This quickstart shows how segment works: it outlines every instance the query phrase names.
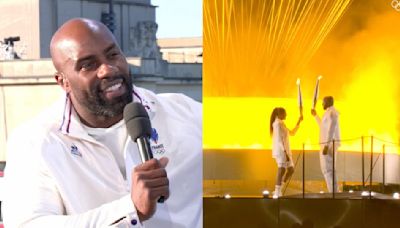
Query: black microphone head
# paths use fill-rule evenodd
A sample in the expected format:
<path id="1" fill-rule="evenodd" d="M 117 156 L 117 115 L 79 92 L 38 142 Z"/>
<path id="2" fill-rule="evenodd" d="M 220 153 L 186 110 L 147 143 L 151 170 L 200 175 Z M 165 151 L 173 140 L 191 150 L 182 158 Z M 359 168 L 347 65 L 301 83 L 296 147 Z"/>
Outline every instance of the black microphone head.
<path id="1" fill-rule="evenodd" d="M 133 103 L 130 103 L 125 106 L 123 114 L 126 125 L 127 131 L 133 141 L 135 141 L 140 137 L 150 137 L 152 129 L 149 117 L 144 107 L 139 103 L 131 102 Z"/>

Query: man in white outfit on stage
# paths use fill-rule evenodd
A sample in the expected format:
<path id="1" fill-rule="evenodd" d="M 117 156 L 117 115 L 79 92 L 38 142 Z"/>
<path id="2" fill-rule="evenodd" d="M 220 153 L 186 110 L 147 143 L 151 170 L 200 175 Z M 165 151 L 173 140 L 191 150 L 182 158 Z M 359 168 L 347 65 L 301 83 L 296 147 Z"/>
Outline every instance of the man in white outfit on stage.
<path id="1" fill-rule="evenodd" d="M 336 168 L 337 155 L 337 151 L 340 145 L 339 113 L 334 106 L 334 100 L 332 96 L 327 96 L 323 98 L 323 107 L 325 112 L 321 119 L 317 114 L 315 109 L 311 109 L 311 114 L 315 117 L 320 129 L 320 161 L 321 169 L 325 179 L 329 193 L 333 191 L 333 185 L 332 181 L 334 181 L 334 188 L 336 193 L 338 190 L 337 177 L 336 172 L 333 178 L 333 151 L 335 154 L 335 166 Z"/>

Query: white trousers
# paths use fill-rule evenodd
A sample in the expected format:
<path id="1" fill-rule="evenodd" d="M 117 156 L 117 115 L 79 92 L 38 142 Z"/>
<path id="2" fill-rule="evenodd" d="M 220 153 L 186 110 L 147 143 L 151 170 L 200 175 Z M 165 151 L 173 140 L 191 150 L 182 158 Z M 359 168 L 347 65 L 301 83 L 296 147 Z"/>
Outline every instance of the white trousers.
<path id="1" fill-rule="evenodd" d="M 337 178 L 337 172 L 335 172 L 335 176 L 333 180 L 333 158 L 332 150 L 329 150 L 327 155 L 323 155 L 322 153 L 322 149 L 321 148 L 320 155 L 320 162 L 321 170 L 324 176 L 326 184 L 327 184 L 328 191 L 331 192 L 333 191 L 333 181 L 334 181 L 335 188 L 335 192 L 338 192 L 339 188 L 338 189 Z M 334 165 L 336 170 L 337 156 L 337 148 L 335 148 L 335 163 Z"/>

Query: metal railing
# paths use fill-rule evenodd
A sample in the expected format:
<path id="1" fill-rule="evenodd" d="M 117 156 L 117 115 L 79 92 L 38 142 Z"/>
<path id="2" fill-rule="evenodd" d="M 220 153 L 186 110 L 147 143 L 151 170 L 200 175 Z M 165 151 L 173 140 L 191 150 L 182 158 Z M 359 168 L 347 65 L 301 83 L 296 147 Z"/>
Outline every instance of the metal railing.
<path id="1" fill-rule="evenodd" d="M 373 173 L 375 169 L 377 163 L 379 159 L 382 155 L 382 181 L 378 183 L 382 183 L 382 192 L 385 192 L 386 178 L 386 150 L 389 145 L 396 148 L 400 148 L 400 145 L 397 143 L 378 138 L 372 135 L 370 136 L 363 136 L 356 138 L 340 140 L 333 140 L 329 142 L 325 142 L 314 144 L 309 144 L 303 143 L 301 153 L 297 157 L 294 165 L 294 169 L 297 170 L 299 162 L 300 156 L 302 160 L 301 162 L 302 164 L 301 177 L 302 185 L 301 183 L 302 198 L 305 198 L 306 188 L 306 149 L 306 145 L 310 146 L 321 145 L 325 145 L 328 143 L 332 143 L 332 171 L 332 199 L 336 198 L 336 184 L 334 180 L 337 176 L 336 163 L 337 158 L 335 149 L 336 149 L 335 145 L 339 142 L 351 141 L 360 140 L 361 142 L 361 174 L 362 186 L 363 190 L 368 189 L 368 198 L 371 199 L 373 194 Z M 370 139 L 370 145 L 369 158 L 370 162 L 369 167 L 369 171 L 367 174 L 365 171 L 365 156 L 367 152 L 365 150 L 365 145 L 366 139 Z M 378 154 L 374 149 L 374 142 L 378 142 L 382 143 L 382 149 Z M 284 189 L 283 193 L 285 193 L 288 186 L 290 184 L 291 178 L 290 178 Z M 368 188 L 366 188 L 366 183 L 368 183 Z M 374 157 L 374 153 L 378 155 Z"/>

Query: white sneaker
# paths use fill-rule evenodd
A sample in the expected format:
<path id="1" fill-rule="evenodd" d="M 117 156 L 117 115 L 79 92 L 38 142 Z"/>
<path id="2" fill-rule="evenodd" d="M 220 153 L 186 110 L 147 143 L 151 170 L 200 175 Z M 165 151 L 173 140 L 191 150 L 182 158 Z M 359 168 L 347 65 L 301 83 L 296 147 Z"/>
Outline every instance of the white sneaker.
<path id="1" fill-rule="evenodd" d="M 276 185 L 275 187 L 275 191 L 273 193 L 273 198 L 277 198 L 282 196 L 281 187 L 281 186 Z"/>
<path id="2" fill-rule="evenodd" d="M 282 197 L 282 192 L 280 191 L 274 191 L 273 194 L 273 198 L 277 198 Z"/>
<path id="3" fill-rule="evenodd" d="M 278 195 L 275 191 L 272 197 L 274 199 L 276 199 L 280 197 L 279 194 Z"/>

